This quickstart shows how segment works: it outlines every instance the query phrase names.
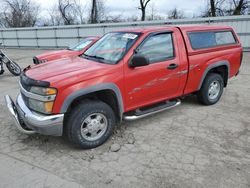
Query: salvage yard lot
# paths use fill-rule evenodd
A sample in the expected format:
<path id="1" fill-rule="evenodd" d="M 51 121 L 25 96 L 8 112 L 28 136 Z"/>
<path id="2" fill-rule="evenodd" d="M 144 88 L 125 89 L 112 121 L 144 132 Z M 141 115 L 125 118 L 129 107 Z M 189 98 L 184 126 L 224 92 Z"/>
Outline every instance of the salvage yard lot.
<path id="1" fill-rule="evenodd" d="M 195 97 L 190 96 L 184 99 L 181 106 L 134 122 L 124 122 L 118 127 L 110 140 L 98 148 L 90 150 L 81 150 L 75 147 L 61 137 L 56 137 L 36 135 L 29 136 L 19 133 L 16 129 L 13 122 L 6 109 L 3 95 L 10 94 L 14 99 L 19 91 L 18 78 L 14 77 L 6 70 L 5 74 L 0 76 L 0 187 L 96 187 L 175 187 L 250 187 L 250 57 L 250 53 L 245 53 L 240 75 L 230 80 L 228 86 L 218 104 L 211 106 L 203 106 L 198 104 Z M 20 64 L 22 68 L 32 63 L 32 57 L 43 52 L 42 50 L 20 50 L 10 49 L 5 50 L 10 57 Z M 121 149 L 117 152 L 112 152 L 109 147 L 116 143 Z"/>

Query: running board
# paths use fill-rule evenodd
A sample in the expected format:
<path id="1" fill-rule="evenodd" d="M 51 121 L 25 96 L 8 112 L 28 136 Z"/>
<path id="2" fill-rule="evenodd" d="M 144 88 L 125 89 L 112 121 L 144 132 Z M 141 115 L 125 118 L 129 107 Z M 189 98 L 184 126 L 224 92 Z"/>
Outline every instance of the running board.
<path id="1" fill-rule="evenodd" d="M 127 121 L 131 121 L 143 118 L 147 116 L 149 116 L 157 113 L 160 112 L 171 109 L 172 108 L 179 106 L 181 103 L 180 99 L 177 99 L 173 101 L 167 101 L 161 104 L 159 104 L 156 106 L 149 108 L 151 107 L 146 108 L 145 110 L 141 109 L 136 109 L 134 113 L 128 113 L 123 116 L 123 119 Z"/>

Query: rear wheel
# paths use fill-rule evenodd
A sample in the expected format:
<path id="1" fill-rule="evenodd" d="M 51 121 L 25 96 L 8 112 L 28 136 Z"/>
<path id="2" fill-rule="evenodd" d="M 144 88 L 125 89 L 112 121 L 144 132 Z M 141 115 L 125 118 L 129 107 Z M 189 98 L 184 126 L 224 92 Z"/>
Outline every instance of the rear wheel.
<path id="1" fill-rule="evenodd" d="M 84 101 L 84 102 L 75 107 L 70 113 L 66 122 L 66 134 L 70 141 L 75 144 L 85 149 L 94 148 L 104 143 L 112 134 L 116 121 L 115 115 L 111 107 L 105 103 L 101 101 Z"/>
<path id="2" fill-rule="evenodd" d="M 221 75 L 216 73 L 211 73 L 207 75 L 204 81 L 200 90 L 197 95 L 199 102 L 206 105 L 212 105 L 218 102 L 223 92 L 224 84 L 224 83 L 223 79 Z"/>
<path id="3" fill-rule="evenodd" d="M 14 61 L 6 63 L 6 66 L 11 73 L 15 76 L 19 76 L 21 74 L 21 70 L 20 66 L 15 62 Z"/>

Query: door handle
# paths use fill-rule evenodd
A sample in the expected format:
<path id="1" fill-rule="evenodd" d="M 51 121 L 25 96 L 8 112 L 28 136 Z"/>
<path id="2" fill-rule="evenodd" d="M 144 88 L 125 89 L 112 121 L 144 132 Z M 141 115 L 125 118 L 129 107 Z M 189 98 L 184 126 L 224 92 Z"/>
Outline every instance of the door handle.
<path id="1" fill-rule="evenodd" d="M 171 63 L 173 64 L 168 65 L 167 69 L 172 70 L 177 68 L 178 66 L 178 64 L 177 64 Z"/>

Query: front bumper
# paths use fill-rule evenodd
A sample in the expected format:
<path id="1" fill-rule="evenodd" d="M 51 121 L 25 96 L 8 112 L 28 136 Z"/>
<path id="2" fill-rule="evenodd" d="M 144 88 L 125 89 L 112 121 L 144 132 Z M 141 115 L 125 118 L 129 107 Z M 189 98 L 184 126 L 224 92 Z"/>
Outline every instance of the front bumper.
<path id="1" fill-rule="evenodd" d="M 5 98 L 6 104 L 9 111 L 13 118 L 18 129 L 22 132 L 26 134 L 32 134 L 37 133 L 45 135 L 62 136 L 63 132 L 63 124 L 64 114 L 50 115 L 43 115 L 30 111 L 28 107 L 25 104 L 23 100 L 21 95 L 19 94 L 17 98 L 16 105 L 13 101 L 10 96 L 6 95 Z"/>

